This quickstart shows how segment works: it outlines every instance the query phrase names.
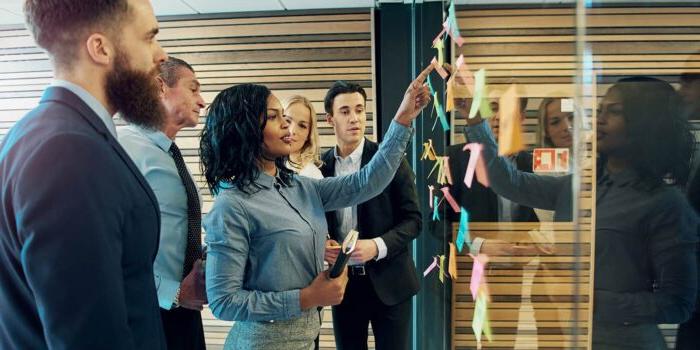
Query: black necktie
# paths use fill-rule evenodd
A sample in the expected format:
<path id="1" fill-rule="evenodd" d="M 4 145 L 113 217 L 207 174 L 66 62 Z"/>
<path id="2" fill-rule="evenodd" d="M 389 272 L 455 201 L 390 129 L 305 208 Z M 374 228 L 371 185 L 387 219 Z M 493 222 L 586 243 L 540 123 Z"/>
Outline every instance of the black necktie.
<path id="1" fill-rule="evenodd" d="M 184 263 L 183 278 L 190 272 L 193 266 L 194 262 L 202 257 L 201 246 L 201 212 L 197 189 L 187 169 L 180 151 L 176 144 L 172 143 L 170 149 L 170 153 L 174 160 L 177 168 L 178 173 L 185 188 L 187 197 L 187 216 L 188 220 L 187 241 Z"/>

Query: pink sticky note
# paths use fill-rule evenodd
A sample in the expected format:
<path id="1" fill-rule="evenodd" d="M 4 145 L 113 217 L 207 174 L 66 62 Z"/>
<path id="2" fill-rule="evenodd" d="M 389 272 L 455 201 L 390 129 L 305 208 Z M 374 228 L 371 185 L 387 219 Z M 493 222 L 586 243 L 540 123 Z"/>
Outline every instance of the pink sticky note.
<path id="1" fill-rule="evenodd" d="M 448 74 L 443 67 L 439 64 L 438 60 L 434 57 L 433 58 L 431 61 L 432 66 L 433 65 L 435 69 L 438 73 L 443 79 L 447 78 Z"/>
<path id="2" fill-rule="evenodd" d="M 473 262 L 472 273 L 470 283 L 470 290 L 473 297 L 476 300 L 479 289 L 481 285 L 484 281 L 484 276 L 485 266 L 488 261 L 488 256 L 479 253 L 476 257 L 471 254 L 468 255 L 473 258 Z"/>
<path id="3" fill-rule="evenodd" d="M 444 195 L 444 198 L 447 200 L 451 207 L 456 213 L 460 213 L 460 208 L 453 197 L 451 195 L 449 191 L 449 187 L 440 188 Z"/>
<path id="4" fill-rule="evenodd" d="M 444 169 L 444 173 L 447 179 L 447 182 L 451 185 L 453 184 L 449 162 L 449 157 L 447 156 L 446 155 L 443 159 Z"/>
<path id="5" fill-rule="evenodd" d="M 425 277 L 435 268 L 436 268 L 438 263 L 437 258 L 438 257 L 433 257 L 434 259 L 431 265 L 428 266 L 424 272 L 423 275 Z"/>
<path id="6" fill-rule="evenodd" d="M 471 188 L 472 183 L 475 172 L 477 166 L 477 162 L 480 156 L 483 145 L 476 143 L 467 144 L 463 147 L 463 151 L 470 150 L 470 155 L 465 175 L 464 180 L 465 185 L 469 188 Z"/>
<path id="7" fill-rule="evenodd" d="M 457 71 L 461 68 L 464 63 L 464 58 L 463 54 L 460 54 L 456 62 L 456 71 Z"/>
<path id="8" fill-rule="evenodd" d="M 457 45 L 460 47 L 464 44 L 464 39 L 460 36 L 454 37 L 456 36 L 452 35 L 451 36 Z"/>

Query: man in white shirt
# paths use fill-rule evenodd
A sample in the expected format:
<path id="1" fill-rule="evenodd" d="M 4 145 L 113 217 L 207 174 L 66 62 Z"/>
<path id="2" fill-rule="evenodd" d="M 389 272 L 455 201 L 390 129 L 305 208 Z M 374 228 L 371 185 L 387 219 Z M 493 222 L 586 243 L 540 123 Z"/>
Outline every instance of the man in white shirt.
<path id="1" fill-rule="evenodd" d="M 368 327 L 371 322 L 377 350 L 398 349 L 408 349 L 410 342 L 411 298 L 420 288 L 410 249 L 411 242 L 421 231 L 422 219 L 418 204 L 414 173 L 404 158 L 392 181 L 380 195 L 357 206 L 326 213 L 330 238 L 340 242 L 351 229 L 358 230 L 360 238 L 352 255 L 348 272 L 349 280 L 343 301 L 340 305 L 333 307 L 333 320 L 336 345 L 339 350 L 367 349 Z M 346 175 L 356 172 L 371 159 L 378 149 L 378 144 L 365 139 L 366 115 L 366 94 L 363 88 L 353 83 L 338 81 L 328 90 L 324 103 L 328 122 L 333 126 L 337 141 L 337 147 L 324 153 L 322 171 L 325 177 Z M 332 264 L 336 251 L 328 249 L 326 255 Z"/>

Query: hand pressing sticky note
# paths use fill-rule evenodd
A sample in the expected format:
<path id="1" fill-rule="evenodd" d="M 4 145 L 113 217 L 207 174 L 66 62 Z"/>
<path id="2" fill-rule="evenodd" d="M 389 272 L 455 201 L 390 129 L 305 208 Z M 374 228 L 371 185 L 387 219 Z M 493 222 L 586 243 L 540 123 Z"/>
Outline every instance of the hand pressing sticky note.
<path id="1" fill-rule="evenodd" d="M 499 127 L 498 150 L 498 154 L 502 156 L 514 154 L 524 149 L 522 138 L 522 119 L 519 96 L 516 91 L 516 85 L 512 84 L 502 96 L 499 101 Z"/>

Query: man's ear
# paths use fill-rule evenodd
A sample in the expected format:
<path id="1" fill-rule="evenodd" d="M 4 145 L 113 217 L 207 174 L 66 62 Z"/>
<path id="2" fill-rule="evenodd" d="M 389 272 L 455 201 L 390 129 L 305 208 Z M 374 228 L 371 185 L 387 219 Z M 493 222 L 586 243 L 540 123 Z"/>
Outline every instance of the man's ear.
<path id="1" fill-rule="evenodd" d="M 164 81 L 161 76 L 156 76 L 156 80 L 159 88 L 159 93 L 162 97 L 165 94 L 167 87 L 166 83 Z"/>
<path id="2" fill-rule="evenodd" d="M 326 120 L 333 128 L 334 126 L 333 118 L 332 114 L 328 113 L 326 113 Z"/>
<path id="3" fill-rule="evenodd" d="M 98 65 L 109 66 L 112 61 L 116 58 L 116 51 L 107 37 L 99 33 L 92 33 L 84 43 L 87 50 L 87 54 L 90 60 Z"/>

